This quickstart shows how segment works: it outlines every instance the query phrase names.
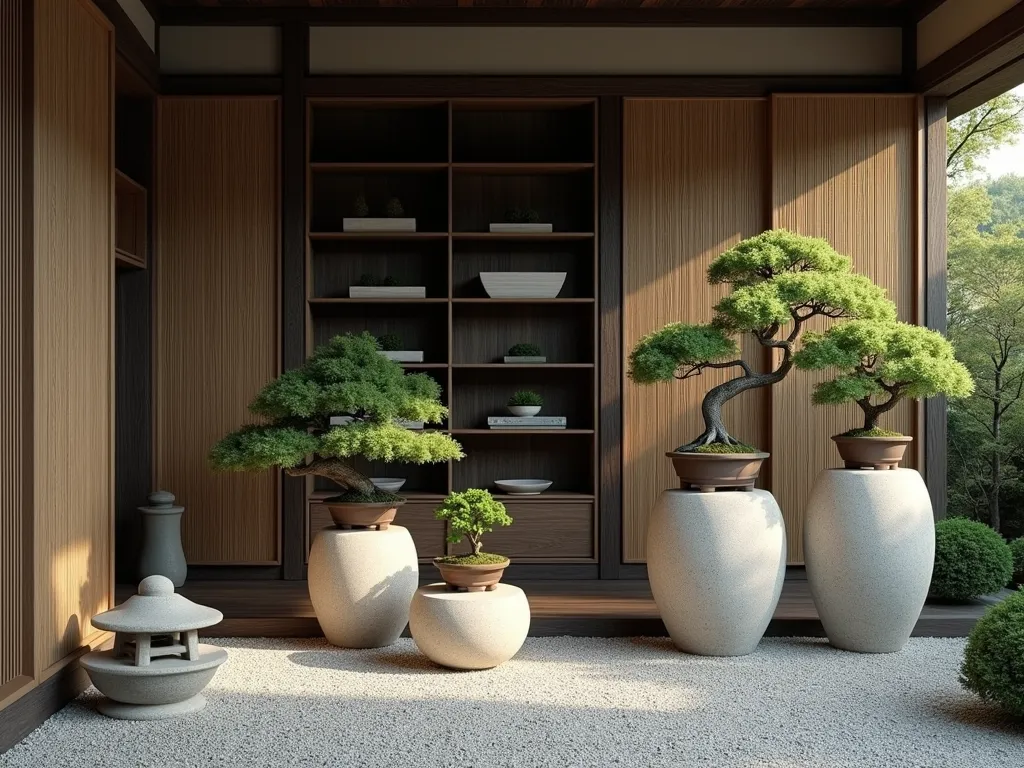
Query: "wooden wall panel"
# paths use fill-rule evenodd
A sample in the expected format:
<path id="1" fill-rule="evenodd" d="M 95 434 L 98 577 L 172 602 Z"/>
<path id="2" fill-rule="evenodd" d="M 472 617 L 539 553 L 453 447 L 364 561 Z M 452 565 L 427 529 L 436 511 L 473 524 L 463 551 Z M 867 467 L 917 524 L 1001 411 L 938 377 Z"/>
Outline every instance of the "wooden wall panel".
<path id="1" fill-rule="evenodd" d="M 278 373 L 279 170 L 278 101 L 270 98 L 165 98 L 158 105 L 156 210 L 155 451 L 157 485 L 173 492 L 185 507 L 183 538 L 187 559 L 194 564 L 250 564 L 279 562 L 278 473 L 213 473 L 205 462 L 210 448 L 222 435 L 252 419 L 246 407 L 258 390 Z"/>
<path id="2" fill-rule="evenodd" d="M 886 288 L 898 305 L 901 319 L 918 323 L 917 175 L 919 106 L 915 96 L 781 96 L 773 98 L 772 153 L 772 225 L 829 239 L 839 251 L 852 257 L 856 269 Z M 772 487 L 786 518 L 791 561 L 802 562 L 802 524 L 805 506 L 813 480 L 820 469 L 838 465 L 838 453 L 829 437 L 860 424 L 858 408 L 810 407 L 811 389 L 822 376 L 796 372 L 772 390 L 772 451 L 776 458 L 772 472 Z M 906 402 L 882 419 L 882 426 L 917 436 L 917 406 Z M 911 449 L 903 466 L 917 466 L 917 452 Z"/>
<path id="3" fill-rule="evenodd" d="M 29 236 L 25 212 L 32 210 L 26 189 L 25 156 L 31 149 L 24 130 L 26 116 L 23 29 L 23 4 L 14 0 L 0 1 L 0 700 L 4 699 L 4 689 L 18 678 L 33 675 L 30 653 L 31 629 L 26 612 L 31 586 L 31 552 L 26 546 L 26 535 L 30 530 L 30 499 L 24 472 L 32 465 L 26 461 L 27 435 L 24 413 L 30 402 L 25 372 L 26 350 L 29 329 L 26 296 Z"/>
<path id="4" fill-rule="evenodd" d="M 704 272 L 712 259 L 739 240 L 762 231 L 766 226 L 767 105 L 764 100 L 626 100 L 624 122 L 623 192 L 623 352 L 627 356 L 639 337 L 672 321 L 705 322 L 711 318 L 711 305 L 726 292 L 723 286 L 708 286 Z M 640 387 L 626 379 L 623 384 L 623 560 L 642 561 L 645 555 L 647 516 L 659 492 L 679 483 L 664 453 L 701 433 L 700 403 L 707 388 L 729 377 L 727 372 L 713 371 L 687 381 Z M 754 444 L 768 445 L 766 392 L 750 392 L 730 403 L 725 414 L 733 434 Z M 744 354 L 753 362 L 764 359 L 761 351 L 748 344 Z"/>
<path id="5" fill-rule="evenodd" d="M 110 24 L 87 0 L 35 0 L 35 24 L 34 323 L 34 395 L 35 623 L 36 673 L 42 673 L 96 635 L 89 619 L 112 605 L 113 426 L 112 399 L 113 316 L 112 301 L 113 267 L 112 214 L 113 192 L 112 121 L 114 39 Z"/>

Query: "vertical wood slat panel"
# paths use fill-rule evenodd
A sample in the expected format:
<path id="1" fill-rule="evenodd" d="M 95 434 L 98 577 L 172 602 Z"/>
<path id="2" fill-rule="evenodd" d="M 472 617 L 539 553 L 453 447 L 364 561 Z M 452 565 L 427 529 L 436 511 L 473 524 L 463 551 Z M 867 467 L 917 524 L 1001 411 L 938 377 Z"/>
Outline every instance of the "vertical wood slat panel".
<path id="1" fill-rule="evenodd" d="M 193 564 L 267 564 L 280 562 L 278 473 L 213 473 L 205 461 L 211 446 L 224 434 L 253 419 L 246 407 L 258 390 L 278 373 L 279 172 L 278 163 L 279 137 L 278 100 L 266 98 L 165 98 L 158 103 L 156 204 L 155 443 L 157 485 L 174 493 L 187 510 L 183 519 L 183 541 L 187 558 Z"/>
<path id="2" fill-rule="evenodd" d="M 3 0 L 0 4 L 0 689 L 20 676 L 33 674 L 27 653 L 27 644 L 31 634 L 26 624 L 26 594 L 31 582 L 26 571 L 31 562 L 30 554 L 24 549 L 29 497 L 25 492 L 25 462 L 26 438 L 23 413 L 27 403 L 23 386 L 27 379 L 24 368 L 27 332 L 25 295 L 27 234 L 24 225 L 24 208 L 31 202 L 26 199 L 23 156 L 29 149 L 24 135 L 25 115 L 23 58 L 26 54 L 22 39 L 24 19 L 22 2 Z"/>
<path id="3" fill-rule="evenodd" d="M 66 657 L 95 634 L 89 619 L 112 605 L 113 424 L 112 405 L 113 163 L 112 152 L 113 30 L 107 21 L 87 0 L 35 0 L 35 108 L 34 359 L 35 658 L 37 674 Z"/>
<path id="4" fill-rule="evenodd" d="M 917 258 L 915 245 L 918 106 L 914 96 L 780 96 L 773 98 L 772 191 L 773 226 L 829 239 L 839 251 L 852 257 L 855 269 L 884 287 L 898 306 L 901 320 L 917 322 Z M 838 466 L 839 458 L 830 437 L 860 424 L 860 411 L 855 407 L 810 407 L 811 388 L 826 375 L 797 372 L 772 389 L 773 454 L 772 489 L 785 515 L 792 562 L 803 561 L 802 538 L 804 510 L 815 475 L 824 468 Z M 904 402 L 881 420 L 882 426 L 918 437 L 915 404 Z M 903 466 L 915 466 L 917 452 L 911 449 Z"/>
<path id="5" fill-rule="evenodd" d="M 712 305 L 726 292 L 726 287 L 708 285 L 705 272 L 712 259 L 740 240 L 764 230 L 766 222 L 767 108 L 766 100 L 626 100 L 624 121 L 623 216 L 623 351 L 626 356 L 640 337 L 673 321 L 697 323 L 710 321 Z M 679 483 L 664 452 L 692 439 L 703 430 L 699 404 L 708 388 L 731 377 L 727 371 L 711 371 L 693 379 L 642 387 L 623 381 L 623 560 L 638 562 L 645 558 L 647 517 L 658 493 Z M 767 393 L 762 390 L 746 393 L 726 406 L 725 417 L 733 434 L 753 444 L 767 447 Z M 764 358 L 757 345 L 744 341 L 744 357 L 752 363 Z"/>

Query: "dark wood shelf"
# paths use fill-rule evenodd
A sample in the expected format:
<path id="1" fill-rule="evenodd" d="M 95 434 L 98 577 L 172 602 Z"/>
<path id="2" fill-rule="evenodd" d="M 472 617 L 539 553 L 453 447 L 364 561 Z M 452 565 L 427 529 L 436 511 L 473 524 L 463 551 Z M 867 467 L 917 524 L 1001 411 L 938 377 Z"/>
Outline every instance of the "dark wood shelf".
<path id="1" fill-rule="evenodd" d="M 451 365 L 454 369 L 471 370 L 494 370 L 499 369 L 514 370 L 518 369 L 529 370 L 537 370 L 592 369 L 596 366 L 592 363 L 535 363 L 531 364 L 485 363 L 459 363 Z"/>
<path id="2" fill-rule="evenodd" d="M 448 302 L 448 298 L 327 298 L 311 298 L 307 300 L 310 306 L 334 306 L 357 305 L 422 304 L 443 304 Z"/>
<path id="3" fill-rule="evenodd" d="M 518 503 L 547 503 L 570 502 L 593 502 L 595 498 L 594 494 L 581 493 L 545 491 L 537 495 L 518 495 L 502 493 L 491 493 L 494 498 L 505 503 L 513 502 Z"/>
<path id="4" fill-rule="evenodd" d="M 591 240 L 596 236 L 594 232 L 565 232 L 559 231 L 547 233 L 520 232 L 510 233 L 503 233 L 482 231 L 480 232 L 456 232 L 451 235 L 453 239 L 463 241 L 537 241 L 541 242 L 548 241 L 562 241 Z"/>
<path id="5" fill-rule="evenodd" d="M 136 255 L 119 248 L 115 248 L 115 261 L 117 265 L 142 269 L 146 269 L 146 262 Z"/>
<path id="6" fill-rule="evenodd" d="M 134 190 L 134 191 L 146 195 L 147 191 L 146 187 L 132 178 L 132 177 L 120 170 L 115 168 L 115 182 L 116 186 Z"/>
<path id="7" fill-rule="evenodd" d="M 437 370 L 446 369 L 450 367 L 448 363 L 398 363 L 404 368 L 410 370 Z"/>
<path id="8" fill-rule="evenodd" d="M 453 298 L 451 301 L 456 304 L 564 304 L 594 304 L 596 299 L 590 298 L 554 298 L 550 299 L 524 298 Z"/>
<path id="9" fill-rule="evenodd" d="M 448 240 L 449 234 L 445 232 L 322 232 L 310 231 L 307 237 L 312 241 L 353 241 L 380 240 L 384 241 L 393 240 Z"/>
<path id="10" fill-rule="evenodd" d="M 385 172 L 402 173 L 413 173 L 430 172 L 447 170 L 449 164 L 445 162 L 400 163 L 388 162 L 310 162 L 309 167 L 313 172 L 362 173 L 380 173 Z"/>
<path id="11" fill-rule="evenodd" d="M 593 435 L 596 431 L 592 429 L 499 429 L 482 428 L 484 429 L 456 429 L 448 430 L 453 436 L 466 435 L 492 435 L 499 434 L 505 436 L 510 434 L 535 436 L 540 435 Z"/>
<path id="12" fill-rule="evenodd" d="M 445 498 L 445 494 L 416 491 L 405 492 L 401 490 L 397 495 L 404 497 L 409 501 L 418 502 L 427 502 L 440 501 Z M 339 495 L 340 490 L 314 490 L 309 493 L 308 499 L 312 502 L 321 502 L 326 499 Z"/>
<path id="13" fill-rule="evenodd" d="M 512 162 L 498 163 L 458 162 L 451 165 L 454 173 L 497 175 L 505 174 L 510 175 L 538 175 L 576 173 L 594 170 L 594 162 Z"/>

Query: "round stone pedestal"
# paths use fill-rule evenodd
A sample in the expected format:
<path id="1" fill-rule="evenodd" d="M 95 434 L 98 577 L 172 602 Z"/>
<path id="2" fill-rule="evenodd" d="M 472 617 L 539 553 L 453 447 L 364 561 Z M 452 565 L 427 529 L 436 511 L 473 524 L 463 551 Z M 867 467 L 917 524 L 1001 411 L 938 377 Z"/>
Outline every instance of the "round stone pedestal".
<path id="1" fill-rule="evenodd" d="M 474 670 L 491 668 L 501 664 L 513 657 L 523 645 L 530 626 L 530 609 L 524 591 L 512 585 L 499 583 L 494 591 L 474 592 L 458 592 L 449 590 L 446 584 L 440 583 L 422 587 L 416 591 L 410 610 L 409 624 L 412 636 L 420 651 L 437 664 L 457 669 Z"/>
<path id="2" fill-rule="evenodd" d="M 397 640 L 408 623 L 410 602 L 417 588 L 419 575 L 417 553 L 412 539 L 406 528 L 392 525 L 384 530 L 347 530 L 328 528 L 317 533 L 311 549 L 308 565 L 308 586 L 314 611 L 328 641 L 334 645 L 350 648 L 372 648 L 390 645 Z"/>
<path id="3" fill-rule="evenodd" d="M 785 576 L 786 552 L 785 526 L 778 504 L 769 492 L 757 489 L 750 491 L 703 492 L 684 490 L 666 490 L 659 496 L 648 523 L 647 564 L 652 592 L 661 616 L 676 647 L 688 653 L 716 656 L 746 655 L 755 649 L 775 612 Z"/>
<path id="4" fill-rule="evenodd" d="M 807 577 L 816 608 L 831 644 L 842 649 L 870 653 L 896 652 L 905 645 L 919 617 L 928 592 L 934 561 L 934 522 L 930 498 L 919 472 L 909 469 L 884 470 L 834 469 L 819 473 L 808 502 L 804 528 L 804 549 Z"/>

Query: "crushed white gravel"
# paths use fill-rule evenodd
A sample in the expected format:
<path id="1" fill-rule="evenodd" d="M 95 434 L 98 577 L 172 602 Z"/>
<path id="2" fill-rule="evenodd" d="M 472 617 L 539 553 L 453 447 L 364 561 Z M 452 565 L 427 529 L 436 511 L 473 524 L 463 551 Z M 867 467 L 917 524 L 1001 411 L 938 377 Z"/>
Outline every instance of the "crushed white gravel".
<path id="1" fill-rule="evenodd" d="M 94 710 L 98 693 L 92 688 L 0 758 L 0 768 L 255 766 L 346 766 L 399 768 L 577 766 L 712 766 L 758 768 L 1024 767 L 1024 727 L 960 688 L 956 679 L 965 641 L 952 639 L 913 639 L 901 654 L 861 655 L 834 650 L 819 639 L 766 639 L 752 656 L 728 660 L 679 654 L 665 639 L 530 638 L 516 658 L 501 667 L 484 672 L 451 672 L 434 666 L 406 639 L 387 649 L 356 651 L 335 649 L 321 640 L 235 639 L 218 641 L 231 655 L 207 690 L 208 708 L 182 720 L 128 723 L 107 719 Z"/>

